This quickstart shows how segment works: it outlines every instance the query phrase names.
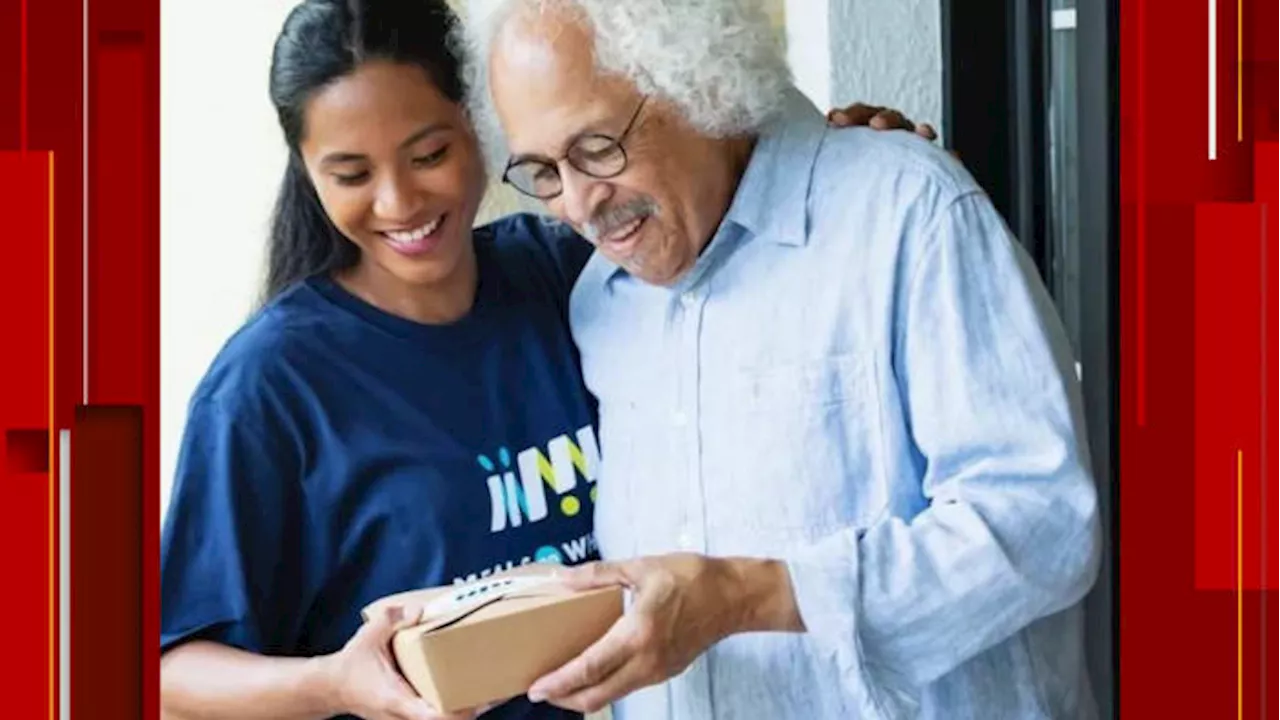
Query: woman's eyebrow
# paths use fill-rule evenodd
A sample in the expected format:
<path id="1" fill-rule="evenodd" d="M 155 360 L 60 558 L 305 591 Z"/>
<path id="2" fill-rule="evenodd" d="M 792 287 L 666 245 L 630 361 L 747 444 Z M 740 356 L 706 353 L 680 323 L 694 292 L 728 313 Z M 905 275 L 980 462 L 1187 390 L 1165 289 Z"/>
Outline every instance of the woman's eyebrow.
<path id="1" fill-rule="evenodd" d="M 436 122 L 428 125 L 414 132 L 400 144 L 401 148 L 407 147 L 433 134 L 449 129 L 450 125 L 444 122 Z M 330 165 L 361 161 L 368 158 L 363 154 L 341 151 L 335 151 L 322 156 L 321 164 Z"/>

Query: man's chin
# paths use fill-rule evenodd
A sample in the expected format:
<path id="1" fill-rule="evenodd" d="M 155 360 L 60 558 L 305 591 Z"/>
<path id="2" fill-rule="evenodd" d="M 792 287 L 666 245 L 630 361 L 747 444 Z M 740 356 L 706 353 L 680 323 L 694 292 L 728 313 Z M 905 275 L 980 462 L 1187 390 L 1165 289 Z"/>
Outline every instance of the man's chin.
<path id="1" fill-rule="evenodd" d="M 656 253 L 651 245 L 655 242 L 650 238 L 645 238 L 646 244 L 634 247 L 631 252 L 622 255 L 611 253 L 607 246 L 598 248 L 602 254 L 633 277 L 650 285 L 665 286 L 673 284 L 689 269 L 669 256 L 663 257 L 660 247 Z"/>

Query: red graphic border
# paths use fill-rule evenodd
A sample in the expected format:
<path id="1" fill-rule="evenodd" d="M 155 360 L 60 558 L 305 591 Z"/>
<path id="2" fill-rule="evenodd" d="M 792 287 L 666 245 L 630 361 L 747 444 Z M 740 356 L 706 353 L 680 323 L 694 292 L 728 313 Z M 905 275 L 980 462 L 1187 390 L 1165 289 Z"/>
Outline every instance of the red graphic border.
<path id="1" fill-rule="evenodd" d="M 1120 711 L 1139 717 L 1164 713 L 1216 717 L 1276 717 L 1276 528 L 1276 396 L 1277 6 L 1264 0 L 1120 0 L 1120 351 L 1119 546 Z M 91 704 L 96 717 L 158 717 L 158 526 L 158 504 L 159 0 L 0 0 L 0 96 L 17 100 L 0 103 L 0 199 L 17 232 L 0 301 L 6 306 L 0 372 L 8 520 L 1 538 L 14 552 L 7 579 L 30 590 L 2 596 L 0 610 L 20 620 L 12 638 L 31 661 L 13 683 L 6 709 L 15 717 L 55 717 L 58 710 L 56 600 L 63 589 L 53 561 L 65 548 L 55 515 L 62 501 L 59 430 L 70 430 L 72 499 L 71 523 L 72 589 L 117 613 L 137 613 L 136 647 L 125 635 L 94 644 L 90 624 L 104 619 L 71 613 L 72 710 Z M 1210 66 L 1216 81 L 1216 160 L 1208 157 Z M 100 462 L 115 492 L 77 494 Z M 109 442 L 94 453 L 95 438 L 137 438 L 136 459 Z M 1209 61 L 1208 13 L 1216 17 L 1215 56 Z M 138 533 L 122 533 L 121 519 L 137 519 Z"/>

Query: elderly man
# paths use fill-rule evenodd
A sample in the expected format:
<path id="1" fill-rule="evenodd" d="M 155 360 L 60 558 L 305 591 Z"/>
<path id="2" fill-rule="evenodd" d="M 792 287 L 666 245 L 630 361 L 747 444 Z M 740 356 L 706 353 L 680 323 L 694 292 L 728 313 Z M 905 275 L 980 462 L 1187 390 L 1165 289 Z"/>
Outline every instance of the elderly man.
<path id="1" fill-rule="evenodd" d="M 575 584 L 622 583 L 631 589 L 630 611 L 596 646 L 531 687 L 530 697 L 588 711 L 612 702 L 618 718 L 1077 718 L 1097 715 L 1083 662 L 1082 599 L 1096 577 L 1100 530 L 1078 388 L 1063 330 L 1031 265 L 975 182 L 945 153 L 909 133 L 828 130 L 821 115 L 794 89 L 764 16 L 733 0 L 482 0 L 472 3 L 473 91 L 478 121 L 496 118 L 506 139 L 505 181 L 545 203 L 599 247 L 573 292 L 571 319 L 588 384 L 600 401 L 602 468 L 595 518 L 604 563 L 568 575 Z"/>

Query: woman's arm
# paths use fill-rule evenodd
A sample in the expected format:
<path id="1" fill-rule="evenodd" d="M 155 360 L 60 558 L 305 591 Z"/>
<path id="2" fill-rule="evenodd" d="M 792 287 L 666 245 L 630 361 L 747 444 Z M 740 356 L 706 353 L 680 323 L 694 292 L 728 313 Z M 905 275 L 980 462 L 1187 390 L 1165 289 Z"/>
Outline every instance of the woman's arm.
<path id="1" fill-rule="evenodd" d="M 274 658 L 258 655 L 209 641 L 191 641 L 165 653 L 161 660 L 161 695 L 162 717 L 166 720 L 198 720 L 235 717 L 247 720 L 274 718 L 282 720 L 310 720 L 330 717 L 339 713 L 332 701 L 323 658 Z"/>
<path id="2" fill-rule="evenodd" d="M 303 461 L 293 440 L 300 430 L 271 401 L 288 384 L 275 376 L 273 365 L 252 354 L 225 372 L 231 379 L 198 397 L 191 405 L 161 547 L 161 706 L 164 717 L 176 720 L 252 720 L 259 718 L 308 720 L 352 713 L 368 720 L 436 720 L 440 718 L 399 674 L 389 646 L 395 631 L 418 617 L 406 619 L 399 607 L 368 620 L 338 652 L 308 659 L 284 656 L 297 645 L 301 611 L 316 587 L 303 570 L 307 562 L 306 509 L 302 491 Z"/>
<path id="3" fill-rule="evenodd" d="M 469 720 L 477 715 L 473 712 L 444 715 L 436 712 L 416 694 L 398 672 L 390 650 L 390 640 L 396 631 L 414 623 L 417 616 L 405 617 L 400 608 L 392 608 L 364 625 L 339 653 L 311 658 L 266 657 L 210 641 L 194 640 L 170 649 L 161 658 L 161 709 L 164 720 L 319 720 L 346 713 L 370 720 Z"/>

